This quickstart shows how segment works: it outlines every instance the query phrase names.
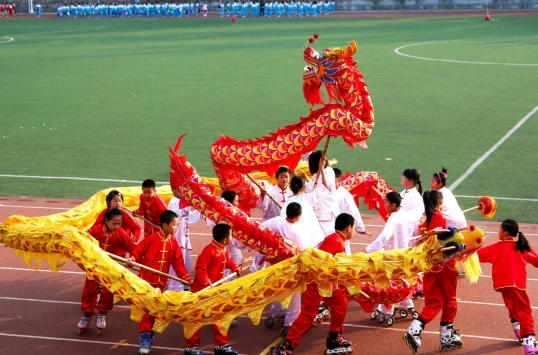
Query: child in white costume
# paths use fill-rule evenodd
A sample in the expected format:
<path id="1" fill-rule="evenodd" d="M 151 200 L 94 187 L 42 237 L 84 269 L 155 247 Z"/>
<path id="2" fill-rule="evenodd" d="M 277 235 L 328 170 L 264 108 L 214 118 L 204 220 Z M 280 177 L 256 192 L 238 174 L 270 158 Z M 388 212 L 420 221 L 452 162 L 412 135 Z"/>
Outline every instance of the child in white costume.
<path id="1" fill-rule="evenodd" d="M 457 201 L 452 192 L 446 187 L 447 179 L 447 169 L 443 167 L 441 172 L 435 173 L 432 178 L 430 188 L 441 192 L 443 196 L 443 202 L 442 213 L 446 220 L 447 227 L 454 227 L 460 229 L 467 227 L 467 222 L 465 217 Z"/>
<path id="2" fill-rule="evenodd" d="M 284 167 L 280 167 L 275 176 L 278 184 L 270 188 L 259 197 L 257 207 L 264 211 L 262 219 L 262 223 L 268 220 L 281 215 L 281 208 L 274 203 L 267 195 L 269 195 L 282 206 L 286 203 L 289 198 L 293 195 L 292 191 L 288 188 L 289 176 L 288 168 Z"/>
<path id="3" fill-rule="evenodd" d="M 341 170 L 334 167 L 335 177 L 335 185 L 337 189 L 337 193 L 339 197 L 339 202 L 340 212 L 350 214 L 355 220 L 355 228 L 357 232 L 361 234 L 365 234 L 366 230 L 361 216 L 358 208 L 351 194 L 347 189 L 340 185 L 342 174 Z M 351 256 L 350 242 L 348 239 L 345 243 L 346 254 Z"/>
<path id="4" fill-rule="evenodd" d="M 203 219 L 203 215 L 197 211 L 190 212 L 190 207 L 182 202 L 184 198 L 182 193 L 174 187 L 171 187 L 174 196 L 169 203 L 168 209 L 174 212 L 178 215 L 178 228 L 175 237 L 177 239 L 183 255 L 186 268 L 190 275 L 192 269 L 191 252 L 192 248 L 189 236 L 188 224 L 195 223 Z M 183 291 L 189 289 L 184 285 L 177 281 L 170 279 L 168 285 L 168 289 L 172 291 Z M 174 276 L 177 276 L 174 269 L 170 267 L 169 273 Z"/>
<path id="5" fill-rule="evenodd" d="M 365 253 L 371 253 L 383 250 L 404 249 L 409 247 L 410 238 L 414 236 L 408 219 L 409 214 L 401 210 L 401 204 L 402 200 L 399 194 L 393 191 L 388 193 L 383 199 L 386 211 L 390 214 L 383 231 L 373 243 L 366 247 Z M 393 305 L 388 305 L 380 304 L 378 307 L 378 312 L 388 315 L 393 315 Z M 400 302 L 396 307 L 402 309 L 414 309 L 414 304 L 410 298 Z"/>
<path id="6" fill-rule="evenodd" d="M 410 222 L 412 230 L 414 235 L 417 236 L 419 231 L 420 220 L 424 212 L 424 205 L 422 197 L 422 187 L 420 179 L 420 174 L 417 169 L 406 169 L 403 173 L 401 180 L 401 183 L 406 189 L 400 193 L 402 200 L 400 207 L 401 211 L 408 213 L 408 219 Z"/>

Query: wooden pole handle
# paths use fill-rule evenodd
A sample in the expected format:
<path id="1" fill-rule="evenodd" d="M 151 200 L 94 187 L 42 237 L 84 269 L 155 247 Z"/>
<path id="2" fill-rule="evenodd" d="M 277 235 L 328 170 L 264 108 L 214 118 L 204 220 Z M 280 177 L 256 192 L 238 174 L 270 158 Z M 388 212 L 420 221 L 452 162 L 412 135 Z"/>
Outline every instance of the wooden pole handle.
<path id="1" fill-rule="evenodd" d="M 124 258 L 111 253 L 105 251 L 106 254 L 113 259 L 129 264 L 132 263 L 133 265 L 138 267 L 155 273 L 168 278 L 179 282 L 185 285 L 190 285 L 190 283 L 186 281 L 152 268 L 146 266 L 135 262 L 131 262 L 131 261 Z"/>
<path id="2" fill-rule="evenodd" d="M 133 211 L 126 207 L 122 206 L 121 208 L 125 210 L 135 217 L 142 219 L 144 221 L 153 227 L 159 229 L 162 227 L 158 226 L 149 220 L 144 217 L 133 212 Z"/>
<path id="3" fill-rule="evenodd" d="M 477 206 L 467 209 L 461 212 L 465 213 L 478 209 L 479 209 L 482 207 L 478 205 Z"/>
<path id="4" fill-rule="evenodd" d="M 323 153 L 321 159 L 321 160 L 325 159 L 329 144 L 330 140 L 330 136 L 328 136 L 326 142 Z M 321 171 L 321 166 L 319 170 L 318 168 L 318 173 L 317 173 L 314 185 L 314 190 L 317 186 Z"/>
<path id="5" fill-rule="evenodd" d="M 266 196 L 270 198 L 280 209 L 282 209 L 282 205 L 281 205 L 269 194 L 267 192 L 251 175 L 247 173 L 247 177 L 261 190 L 265 192 Z"/>
<path id="6" fill-rule="evenodd" d="M 222 279 L 215 282 L 198 292 L 202 292 L 209 289 L 213 288 L 221 284 L 237 275 L 237 272 L 235 272 L 223 278 Z"/>

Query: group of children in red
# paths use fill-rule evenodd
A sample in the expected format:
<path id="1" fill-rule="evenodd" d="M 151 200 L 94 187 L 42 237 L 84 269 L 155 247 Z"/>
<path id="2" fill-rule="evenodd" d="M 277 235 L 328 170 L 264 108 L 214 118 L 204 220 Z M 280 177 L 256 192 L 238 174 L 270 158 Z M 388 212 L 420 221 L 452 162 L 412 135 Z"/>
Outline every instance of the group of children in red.
<path id="1" fill-rule="evenodd" d="M 15 16 L 16 12 L 16 6 L 14 2 L 10 3 L 8 2 L 4 2 L 6 3 L 0 3 L 0 18 L 3 17 Z"/>
<path id="2" fill-rule="evenodd" d="M 155 184 L 151 179 L 143 182 L 139 208 L 133 212 L 160 226 L 160 230 L 145 221 L 144 238 L 140 241 L 141 229 L 137 222 L 121 208 L 123 197 L 118 191 L 111 191 L 107 197 L 107 207 L 99 216 L 95 224 L 88 232 L 96 239 L 103 250 L 121 256 L 129 255 L 129 264 L 136 262 L 163 272 L 174 271 L 177 276 L 191 285 L 190 290 L 196 292 L 225 277 L 227 270 L 241 274 L 240 262 L 235 262 L 230 254 L 234 250 L 230 225 L 214 224 L 212 231 L 213 239 L 197 258 L 194 280 L 190 276 L 190 253 L 184 241 L 179 240 L 178 233 L 178 225 L 185 230 L 190 210 L 178 190 L 172 187 L 177 200 L 176 212 L 169 210 L 162 199 L 156 193 Z M 331 209 L 331 194 L 339 190 L 340 174 L 327 166 L 319 151 L 311 155 L 311 172 L 321 173 L 321 186 L 306 186 L 301 177 L 295 176 L 291 179 L 292 190 L 288 190 L 289 171 L 281 168 L 277 174 L 278 185 L 268 191 L 284 203 L 282 211 L 276 210 L 263 193 L 259 204 L 265 207 L 264 213 L 275 214 L 263 223 L 299 245 L 303 242 L 307 248 L 313 243 L 317 248 L 333 255 L 348 252 L 346 245 L 356 232 L 366 233 L 359 214 L 344 203 L 345 197 L 333 199 L 340 205 L 338 214 L 332 216 L 332 225 L 322 225 L 324 236 L 319 243 L 312 234 L 302 239 L 299 220 L 316 214 L 324 202 Z M 402 193 L 390 192 L 384 198 L 385 208 L 390 215 L 384 230 L 374 242 L 366 248 L 366 252 L 405 248 L 410 246 L 410 237 L 417 234 L 419 229 L 430 230 L 449 227 L 465 228 L 466 221 L 452 193 L 446 188 L 447 172 L 445 168 L 432 176 L 431 189 L 423 193 L 419 173 L 416 169 L 405 169 L 401 182 L 406 188 Z M 493 279 L 495 290 L 502 293 L 516 337 L 523 343 L 525 354 L 538 354 L 530 302 L 526 292 L 526 263 L 538 267 L 538 255 L 531 249 L 515 220 L 504 220 L 499 229 L 499 242 L 480 249 L 478 255 L 480 262 L 493 264 Z M 440 334 L 441 350 L 451 350 L 463 346 L 462 338 L 453 327 L 457 311 L 456 297 L 458 266 L 456 261 L 451 260 L 424 274 L 424 308 L 408 328 L 403 338 L 415 354 L 422 345 L 421 332 L 442 311 Z M 342 289 L 334 284 L 331 298 L 319 294 L 316 283 L 311 281 L 296 305 L 291 304 L 285 318 L 290 317 L 289 330 L 283 343 L 270 349 L 273 355 L 291 355 L 317 315 L 320 304 L 324 301 L 331 311 L 330 327 L 326 343 L 328 354 L 348 354 L 353 352 L 352 344 L 342 337 L 344 320 L 347 312 L 347 300 Z M 106 328 L 105 316 L 113 308 L 113 295 L 94 280 L 86 279 L 81 302 L 83 317 L 79 324 L 79 334 L 88 328 L 97 303 L 97 328 Z M 148 354 L 153 344 L 155 317 L 144 314 L 140 326 L 141 341 L 139 354 Z M 237 355 L 236 351 L 229 344 L 227 335 L 223 334 L 213 325 L 215 355 Z M 161 291 L 167 286 L 168 279 L 152 272 L 142 269 L 139 276 Z M 186 341 L 185 355 L 201 355 L 200 330 Z M 396 305 L 383 305 L 376 312 L 393 312 L 398 308 L 413 309 L 413 303 L 409 298 Z M 227 190 L 222 197 L 233 205 L 237 206 L 237 194 Z M 262 259 L 257 256 L 253 263 L 254 271 L 264 267 Z"/>

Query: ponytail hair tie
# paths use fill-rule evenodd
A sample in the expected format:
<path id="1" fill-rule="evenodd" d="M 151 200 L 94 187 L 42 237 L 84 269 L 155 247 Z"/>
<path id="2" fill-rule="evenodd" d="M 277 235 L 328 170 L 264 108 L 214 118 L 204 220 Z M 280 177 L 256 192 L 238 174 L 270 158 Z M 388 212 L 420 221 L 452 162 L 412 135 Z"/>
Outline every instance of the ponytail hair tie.
<path id="1" fill-rule="evenodd" d="M 417 184 L 421 184 L 421 181 L 419 180 L 418 179 Z"/>
<path id="2" fill-rule="evenodd" d="M 441 174 L 446 177 L 447 177 L 447 173 L 443 172 Z"/>

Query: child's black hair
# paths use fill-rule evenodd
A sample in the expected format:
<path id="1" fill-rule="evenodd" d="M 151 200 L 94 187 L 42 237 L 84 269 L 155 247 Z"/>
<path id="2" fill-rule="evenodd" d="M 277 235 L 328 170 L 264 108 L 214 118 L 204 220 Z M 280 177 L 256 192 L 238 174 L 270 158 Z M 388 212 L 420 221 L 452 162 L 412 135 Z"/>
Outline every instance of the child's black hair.
<path id="1" fill-rule="evenodd" d="M 344 231 L 348 226 L 352 226 L 352 228 L 355 224 L 355 221 L 354 217 L 349 214 L 345 213 L 341 213 L 336 219 L 335 224 L 335 230 L 340 231 Z"/>
<path id="2" fill-rule="evenodd" d="M 436 190 L 427 190 L 423 195 L 423 199 L 427 221 L 426 227 L 427 226 L 428 228 L 430 224 L 435 211 L 435 209 L 439 201 L 443 199 L 442 193 Z"/>
<path id="3" fill-rule="evenodd" d="M 123 215 L 121 210 L 116 208 L 110 208 L 105 214 L 105 216 L 102 223 L 106 223 L 107 220 L 111 220 L 112 219 L 119 216 L 123 218 Z"/>
<path id="4" fill-rule="evenodd" d="M 227 190 L 222 193 L 221 197 L 227 201 L 232 205 L 237 195 L 237 193 L 233 191 L 229 190 Z"/>
<path id="5" fill-rule="evenodd" d="M 292 219 L 302 215 L 302 207 L 299 203 L 293 202 L 292 202 L 287 206 L 286 211 L 286 215 L 288 219 Z"/>
<path id="6" fill-rule="evenodd" d="M 230 235 L 231 231 L 231 226 L 227 224 L 218 224 L 213 227 L 212 231 L 213 239 L 218 242 L 219 242 L 226 238 Z"/>
<path id="7" fill-rule="evenodd" d="M 116 190 L 112 190 L 107 194 L 106 199 L 107 207 L 110 207 L 110 204 L 112 200 L 113 200 L 115 196 L 120 196 L 120 197 L 122 201 L 124 200 L 123 196 L 120 192 Z"/>
<path id="8" fill-rule="evenodd" d="M 333 168 L 333 170 L 335 174 L 335 178 L 340 178 L 342 177 L 342 173 L 340 169 L 336 168 Z"/>
<path id="9" fill-rule="evenodd" d="M 404 170 L 403 175 L 404 176 L 409 180 L 414 182 L 415 186 L 418 186 L 417 189 L 421 195 L 422 193 L 422 187 L 420 179 L 420 174 L 418 170 L 416 169 L 408 169 Z"/>
<path id="10" fill-rule="evenodd" d="M 394 204 L 397 206 L 395 207 L 400 207 L 401 203 L 401 197 L 399 193 L 394 191 L 390 191 L 392 192 L 387 193 L 385 197 L 389 202 L 389 203 Z"/>
<path id="11" fill-rule="evenodd" d="M 177 220 L 178 216 L 175 212 L 174 212 L 170 210 L 166 210 L 162 212 L 160 216 L 160 224 L 162 228 L 164 224 L 169 224 L 176 218 Z"/>
<path id="12" fill-rule="evenodd" d="M 276 173 L 275 177 L 278 179 L 278 178 L 281 173 L 285 173 L 289 172 L 288 168 L 286 167 L 280 167 Z"/>
<path id="13" fill-rule="evenodd" d="M 303 188 L 305 185 L 304 179 L 300 176 L 293 176 L 290 182 L 290 188 L 294 194 L 298 194 Z"/>
<path id="14" fill-rule="evenodd" d="M 142 184 L 142 188 L 151 188 L 155 189 L 156 188 L 156 184 L 154 180 L 150 179 L 145 179 Z"/>
<path id="15" fill-rule="evenodd" d="M 518 237 L 516 244 L 515 249 L 521 252 L 525 251 L 530 252 L 531 248 L 526 238 L 520 230 L 518 224 L 515 220 L 511 219 L 505 219 L 501 224 L 502 229 L 507 232 L 508 232 L 510 236 L 514 237 Z"/>
<path id="16" fill-rule="evenodd" d="M 442 171 L 434 174 L 433 177 L 438 183 L 442 184 L 442 187 L 445 187 L 447 182 L 447 174 L 448 170 L 444 167 L 442 167 Z"/>
<path id="17" fill-rule="evenodd" d="M 322 155 L 323 157 L 323 152 L 320 150 L 319 150 L 312 152 L 309 156 L 308 161 L 310 174 L 311 173 L 313 175 L 319 172 L 319 165 Z"/>

